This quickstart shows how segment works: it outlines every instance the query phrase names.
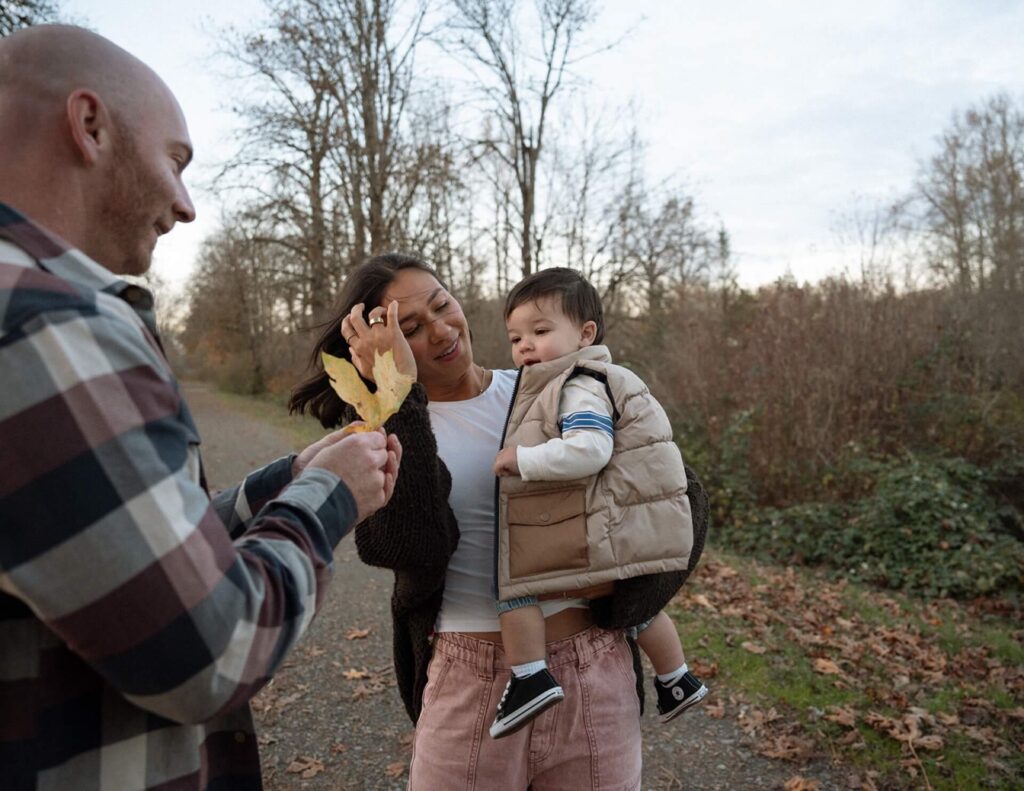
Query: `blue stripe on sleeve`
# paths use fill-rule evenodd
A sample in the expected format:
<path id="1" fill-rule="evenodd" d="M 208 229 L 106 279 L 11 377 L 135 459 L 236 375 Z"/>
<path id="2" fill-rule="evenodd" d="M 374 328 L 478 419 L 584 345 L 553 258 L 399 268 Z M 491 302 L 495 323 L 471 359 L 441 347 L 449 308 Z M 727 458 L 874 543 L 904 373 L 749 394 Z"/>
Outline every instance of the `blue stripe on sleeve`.
<path id="1" fill-rule="evenodd" d="M 614 436 L 612 420 L 610 416 L 590 411 L 573 412 L 565 417 L 560 421 L 560 428 L 563 434 L 571 430 L 579 429 L 603 431 L 610 436 Z"/>

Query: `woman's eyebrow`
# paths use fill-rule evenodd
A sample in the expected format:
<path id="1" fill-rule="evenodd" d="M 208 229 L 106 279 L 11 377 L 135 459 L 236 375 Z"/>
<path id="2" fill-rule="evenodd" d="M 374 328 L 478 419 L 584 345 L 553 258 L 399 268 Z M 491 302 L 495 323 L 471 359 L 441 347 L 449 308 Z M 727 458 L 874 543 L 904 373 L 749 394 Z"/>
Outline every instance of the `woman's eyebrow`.
<path id="1" fill-rule="evenodd" d="M 442 287 L 437 287 L 429 293 L 424 303 L 428 305 L 432 302 L 436 295 L 444 290 Z M 407 314 L 404 316 L 399 316 L 398 320 L 400 324 L 404 323 L 410 319 L 415 317 L 415 314 Z"/>

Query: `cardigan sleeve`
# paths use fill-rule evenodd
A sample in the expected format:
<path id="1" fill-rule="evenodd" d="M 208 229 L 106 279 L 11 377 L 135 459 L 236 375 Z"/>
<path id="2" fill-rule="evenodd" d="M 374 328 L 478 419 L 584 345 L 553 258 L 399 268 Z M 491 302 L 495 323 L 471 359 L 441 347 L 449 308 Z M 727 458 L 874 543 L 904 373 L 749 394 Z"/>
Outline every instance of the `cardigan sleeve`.
<path id="1" fill-rule="evenodd" d="M 451 486 L 450 474 L 438 455 L 436 439 L 431 427 L 425 390 L 418 382 L 413 387 L 400 409 L 386 424 L 387 431 L 397 435 L 402 445 L 403 453 L 394 492 L 388 504 L 356 527 L 355 538 L 358 553 L 363 562 L 397 571 L 440 574 L 443 581 L 443 573 L 458 541 L 458 530 L 455 518 L 448 502 Z"/>

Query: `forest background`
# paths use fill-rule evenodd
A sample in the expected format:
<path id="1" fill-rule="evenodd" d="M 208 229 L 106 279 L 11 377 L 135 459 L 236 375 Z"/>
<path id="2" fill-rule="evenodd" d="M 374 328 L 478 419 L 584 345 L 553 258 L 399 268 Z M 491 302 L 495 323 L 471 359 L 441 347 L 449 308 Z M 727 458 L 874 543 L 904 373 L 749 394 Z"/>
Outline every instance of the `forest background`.
<path id="1" fill-rule="evenodd" d="M 784 561 L 825 564 L 852 578 L 939 595 L 968 596 L 1020 588 L 1023 565 L 1024 458 L 1024 118 L 1019 98 L 1000 93 L 956 109 L 905 193 L 886 205 L 853 204 L 837 219 L 836 230 L 859 251 L 848 272 L 811 285 L 784 278 L 755 290 L 738 286 L 728 228 L 677 179 L 651 180 L 646 167 L 643 134 L 627 118 L 590 113 L 593 88 L 576 77 L 576 68 L 595 48 L 616 46 L 587 36 L 599 10 L 590 0 L 456 0 L 440 5 L 404 0 L 292 0 L 270 3 L 271 27 L 220 30 L 221 56 L 246 78 L 232 105 L 243 123 L 236 154 L 215 177 L 235 210 L 205 244 L 181 308 L 164 314 L 181 366 L 231 391 L 284 397 L 307 368 L 313 329 L 327 317 L 345 274 L 374 252 L 411 251 L 435 266 L 461 300 L 474 329 L 475 352 L 485 366 L 509 365 L 500 312 L 501 296 L 522 276 L 547 265 L 579 268 L 600 288 L 609 317 L 608 341 L 616 358 L 642 375 L 671 414 L 683 452 L 715 493 L 716 542 Z M 452 55 L 456 87 L 418 77 L 416 54 L 428 39 Z"/>
<path id="2" fill-rule="evenodd" d="M 827 577 L 906 591 L 929 600 L 987 601 L 1019 620 L 1024 554 L 1024 97 L 996 93 L 955 109 L 903 193 L 885 204 L 857 201 L 837 215 L 836 232 L 857 253 L 846 272 L 810 284 L 786 278 L 755 288 L 739 285 L 728 227 L 679 178 L 650 178 L 642 129 L 630 126 L 629 111 L 595 112 L 594 87 L 578 77 L 578 65 L 597 50 L 617 44 L 589 36 L 599 9 L 591 0 L 268 0 L 269 27 L 218 30 L 219 57 L 240 77 L 232 105 L 241 123 L 236 153 L 213 178 L 232 211 L 204 245 L 184 298 L 163 306 L 163 330 L 176 369 L 230 391 L 284 401 L 308 368 L 312 341 L 347 273 L 370 255 L 391 249 L 416 254 L 437 268 L 469 316 L 478 362 L 499 368 L 511 365 L 500 309 L 503 295 L 520 277 L 547 266 L 574 266 L 592 280 L 604 296 L 612 355 L 644 377 L 671 417 L 681 449 L 713 495 L 713 546 L 778 563 L 816 568 Z M 2 6 L 0 32 L 57 11 L 53 3 L 15 2 Z M 453 63 L 450 80 L 421 77 L 416 54 L 428 42 L 445 50 Z M 1020 712 L 1020 667 L 1006 707 Z"/>

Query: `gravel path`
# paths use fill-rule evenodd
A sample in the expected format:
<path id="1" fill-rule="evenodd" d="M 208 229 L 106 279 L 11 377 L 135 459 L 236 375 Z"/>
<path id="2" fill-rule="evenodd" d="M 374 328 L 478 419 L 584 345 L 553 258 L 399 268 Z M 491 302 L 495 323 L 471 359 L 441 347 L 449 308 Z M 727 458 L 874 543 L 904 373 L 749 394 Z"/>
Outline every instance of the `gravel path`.
<path id="1" fill-rule="evenodd" d="M 399 699 L 391 670 L 389 602 L 392 575 L 360 563 L 350 537 L 337 549 L 335 577 L 324 607 L 285 666 L 254 701 L 266 786 L 271 791 L 290 789 L 404 789 L 412 734 L 411 724 Z M 803 767 L 764 758 L 751 751 L 752 741 L 735 723 L 735 705 L 726 705 L 727 716 L 716 720 L 701 707 L 666 726 L 658 725 L 650 695 L 643 723 L 644 789 L 713 790 L 780 789 L 795 775 L 818 780 L 822 789 L 846 787 L 824 760 Z M 212 488 L 232 485 L 252 469 L 295 448 L 286 432 L 233 410 L 205 386 L 190 383 L 184 389 L 202 436 L 204 462 Z M 724 692 L 713 684 L 710 700 Z"/>

